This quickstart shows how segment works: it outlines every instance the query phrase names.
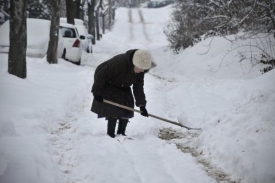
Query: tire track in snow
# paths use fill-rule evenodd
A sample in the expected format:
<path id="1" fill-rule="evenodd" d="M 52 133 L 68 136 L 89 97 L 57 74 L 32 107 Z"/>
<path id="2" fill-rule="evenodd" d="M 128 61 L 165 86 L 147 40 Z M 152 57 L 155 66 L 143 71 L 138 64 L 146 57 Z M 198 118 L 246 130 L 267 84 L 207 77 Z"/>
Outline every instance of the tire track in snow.
<path id="1" fill-rule="evenodd" d="M 133 24 L 132 12 L 131 8 L 129 8 L 128 12 L 128 16 L 130 25 L 129 29 L 130 27 L 130 41 L 131 43 L 134 39 L 133 26 Z"/>
<path id="2" fill-rule="evenodd" d="M 148 43 L 149 42 L 151 41 L 148 35 L 146 30 L 146 26 L 142 11 L 141 10 L 140 8 L 138 11 L 140 19 L 142 23 L 143 29 L 143 33 Z"/>
<path id="3" fill-rule="evenodd" d="M 134 42 L 135 39 L 134 28 L 135 23 L 141 23 L 142 25 L 142 31 L 145 38 L 147 44 L 146 45 L 151 41 L 148 35 L 146 28 L 146 23 L 141 9 L 138 9 L 138 16 L 140 20 L 138 21 L 140 22 L 134 22 L 133 19 L 133 12 L 131 8 L 129 8 L 128 11 L 128 17 L 130 25 L 129 30 L 130 28 L 130 42 Z"/>
<path id="4" fill-rule="evenodd" d="M 70 174 L 74 165 L 68 162 L 71 158 L 70 154 L 73 148 L 73 147 L 72 143 L 68 144 L 68 142 L 71 142 L 71 138 L 67 134 L 71 132 L 72 134 L 72 131 L 70 123 L 71 123 L 77 120 L 72 116 L 67 115 L 65 119 L 61 120 L 58 121 L 58 125 L 54 130 L 53 128 L 51 134 L 54 136 L 51 139 L 54 151 L 54 158 L 58 164 L 60 169 L 62 173 L 60 178 L 62 183 L 63 182 L 68 182 Z"/>
<path id="5" fill-rule="evenodd" d="M 180 149 L 183 153 L 188 153 L 192 155 L 196 159 L 198 163 L 202 165 L 209 176 L 215 179 L 219 183 L 240 183 L 240 181 L 234 181 L 230 179 L 229 175 L 228 175 L 215 166 L 211 161 L 211 159 L 206 159 L 201 155 L 203 155 L 203 151 L 199 152 L 194 148 L 190 147 L 187 145 L 189 143 L 182 144 L 172 140 L 177 139 L 184 139 L 188 141 L 186 142 L 190 142 L 200 135 L 199 134 L 199 133 L 188 131 L 185 133 L 175 130 L 171 128 L 163 128 L 162 130 L 161 128 L 159 135 L 158 135 L 160 139 L 168 141 L 168 143 L 175 144 L 179 150 Z"/>

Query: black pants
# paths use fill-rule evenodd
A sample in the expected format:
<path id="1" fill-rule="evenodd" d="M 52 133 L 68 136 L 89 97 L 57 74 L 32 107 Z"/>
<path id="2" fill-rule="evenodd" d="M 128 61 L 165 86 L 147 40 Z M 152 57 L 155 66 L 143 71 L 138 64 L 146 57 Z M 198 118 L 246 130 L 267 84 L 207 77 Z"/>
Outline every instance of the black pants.
<path id="1" fill-rule="evenodd" d="M 107 130 L 107 134 L 112 137 L 115 137 L 115 129 L 117 120 L 119 120 L 118 128 L 117 130 L 117 134 L 125 135 L 126 127 L 127 127 L 128 119 L 117 118 L 113 118 L 109 117 L 108 120 Z"/>

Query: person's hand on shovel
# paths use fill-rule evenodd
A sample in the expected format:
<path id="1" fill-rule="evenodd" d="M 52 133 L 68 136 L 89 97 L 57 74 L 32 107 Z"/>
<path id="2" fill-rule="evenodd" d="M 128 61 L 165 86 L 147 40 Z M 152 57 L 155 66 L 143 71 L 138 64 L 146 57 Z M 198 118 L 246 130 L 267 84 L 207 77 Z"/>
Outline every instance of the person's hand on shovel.
<path id="1" fill-rule="evenodd" d="M 94 99 L 99 102 L 103 102 L 103 97 L 101 96 L 94 95 Z"/>
<path id="2" fill-rule="evenodd" d="M 140 106 L 141 115 L 146 116 L 144 117 L 148 117 L 148 113 L 145 107 L 146 106 Z"/>

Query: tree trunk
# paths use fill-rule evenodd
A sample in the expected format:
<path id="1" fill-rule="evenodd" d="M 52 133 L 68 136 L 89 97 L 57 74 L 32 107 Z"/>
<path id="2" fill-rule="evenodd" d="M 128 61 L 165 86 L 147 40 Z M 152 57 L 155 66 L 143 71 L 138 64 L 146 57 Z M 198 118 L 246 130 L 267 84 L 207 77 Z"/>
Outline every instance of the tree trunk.
<path id="1" fill-rule="evenodd" d="M 60 5 L 60 17 L 66 17 L 67 14 L 66 9 L 66 0 L 61 0 Z"/>
<path id="2" fill-rule="evenodd" d="M 102 16 L 102 33 L 105 34 L 105 13 L 103 13 Z"/>
<path id="3" fill-rule="evenodd" d="M 88 25 L 89 23 L 88 29 L 88 33 L 94 36 L 94 39 L 92 39 L 92 43 L 94 46 L 96 37 L 95 32 L 95 15 L 94 17 L 95 1 L 97 0 L 90 0 L 92 1 L 88 3 L 88 10 L 89 20 Z"/>
<path id="4" fill-rule="evenodd" d="M 114 22 L 115 18 L 115 9 L 112 9 L 112 19 Z"/>
<path id="5" fill-rule="evenodd" d="M 58 59 L 57 57 L 58 55 L 58 45 L 59 31 L 60 13 L 60 0 L 51 0 L 52 17 L 51 18 L 50 36 L 47 53 L 47 61 L 51 64 L 56 64 Z"/>
<path id="6" fill-rule="evenodd" d="M 115 17 L 115 12 L 117 5 L 116 1 L 112 1 L 112 7 L 111 5 L 112 11 L 112 19 L 114 23 Z"/>
<path id="7" fill-rule="evenodd" d="M 85 9 L 86 0 L 82 0 L 82 3 L 80 3 L 80 10 L 81 8 L 80 15 L 80 19 L 84 21 L 85 11 L 84 7 Z"/>
<path id="8" fill-rule="evenodd" d="M 102 0 L 100 0 L 99 6 L 97 7 L 96 14 L 96 33 L 97 37 L 96 35 L 98 41 L 99 39 L 100 41 L 100 33 L 99 18 L 99 9 L 102 8 L 103 10 L 102 4 Z"/>
<path id="9" fill-rule="evenodd" d="M 74 19 L 75 17 L 75 5 L 73 1 L 74 0 L 66 0 L 66 7 L 67 19 L 67 23 L 75 25 Z"/>
<path id="10" fill-rule="evenodd" d="M 75 18 L 80 19 L 84 21 L 84 7 L 86 0 L 76 0 L 75 2 L 76 6 L 75 10 L 76 8 L 76 14 Z"/>
<path id="11" fill-rule="evenodd" d="M 109 0 L 108 4 L 109 8 L 108 16 L 109 20 L 109 30 L 111 30 L 112 22 L 112 2 L 113 1 Z"/>
<path id="12" fill-rule="evenodd" d="M 26 25 L 26 0 L 11 0 L 10 3 L 10 18 L 11 16 L 10 23 L 10 43 L 8 61 L 8 72 L 21 78 L 27 78 L 26 57 L 27 38 Z"/>
<path id="13" fill-rule="evenodd" d="M 81 11 L 83 11 L 81 4 L 81 0 L 77 0 L 73 3 L 75 3 L 75 18 L 80 19 L 81 19 Z"/>
<path id="14" fill-rule="evenodd" d="M 100 12 L 96 11 L 96 37 L 99 42 L 100 38 L 100 33 L 99 28 L 100 30 L 99 23 L 99 13 Z"/>

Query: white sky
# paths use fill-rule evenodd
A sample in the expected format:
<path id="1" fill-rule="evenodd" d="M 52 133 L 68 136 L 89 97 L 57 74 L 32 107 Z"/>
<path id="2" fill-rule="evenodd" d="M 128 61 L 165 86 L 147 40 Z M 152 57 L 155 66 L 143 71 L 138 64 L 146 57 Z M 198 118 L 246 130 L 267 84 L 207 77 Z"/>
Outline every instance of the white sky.
<path id="1" fill-rule="evenodd" d="M 102 40 L 95 45 L 93 54 L 84 54 L 82 58 L 83 66 L 77 66 L 60 59 L 58 65 L 48 65 L 45 59 L 27 58 L 28 78 L 23 80 L 7 73 L 8 54 L 0 54 L 0 183 L 67 183 L 71 182 L 84 183 L 92 182 L 137 183 L 213 183 L 217 181 L 208 175 L 203 166 L 189 153 L 183 153 L 176 147 L 175 143 L 194 148 L 201 153 L 199 158 L 209 162 L 214 166 L 229 175 L 230 179 L 246 183 L 275 183 L 275 137 L 274 132 L 275 88 L 274 84 L 275 70 L 263 75 L 259 71 L 260 65 L 252 68 L 248 63 L 239 63 L 236 58 L 237 52 L 230 53 L 221 61 L 232 45 L 224 39 L 217 37 L 212 42 L 210 51 L 206 54 L 210 38 L 175 56 L 168 47 L 168 42 L 163 32 L 163 27 L 169 19 L 171 7 L 158 9 L 140 9 L 145 22 L 140 21 L 138 9 L 132 9 L 118 8 L 114 28 L 103 36 Z M 137 113 L 129 122 L 126 133 L 134 140 L 119 137 L 112 139 L 106 135 L 106 120 L 97 118 L 90 110 L 93 98 L 90 92 L 93 81 L 94 70 L 98 64 L 114 56 L 134 48 L 144 48 L 150 50 L 157 65 L 145 77 L 145 91 L 148 103 L 147 108 L 149 113 L 175 121 L 179 120 L 187 126 L 203 128 L 198 132 L 191 131 L 151 118 L 146 118 Z M 186 137 L 181 139 L 165 141 L 158 138 L 158 131 L 165 127 L 170 127 Z M 132 14 L 132 21 L 129 21 L 128 14 Z"/>

